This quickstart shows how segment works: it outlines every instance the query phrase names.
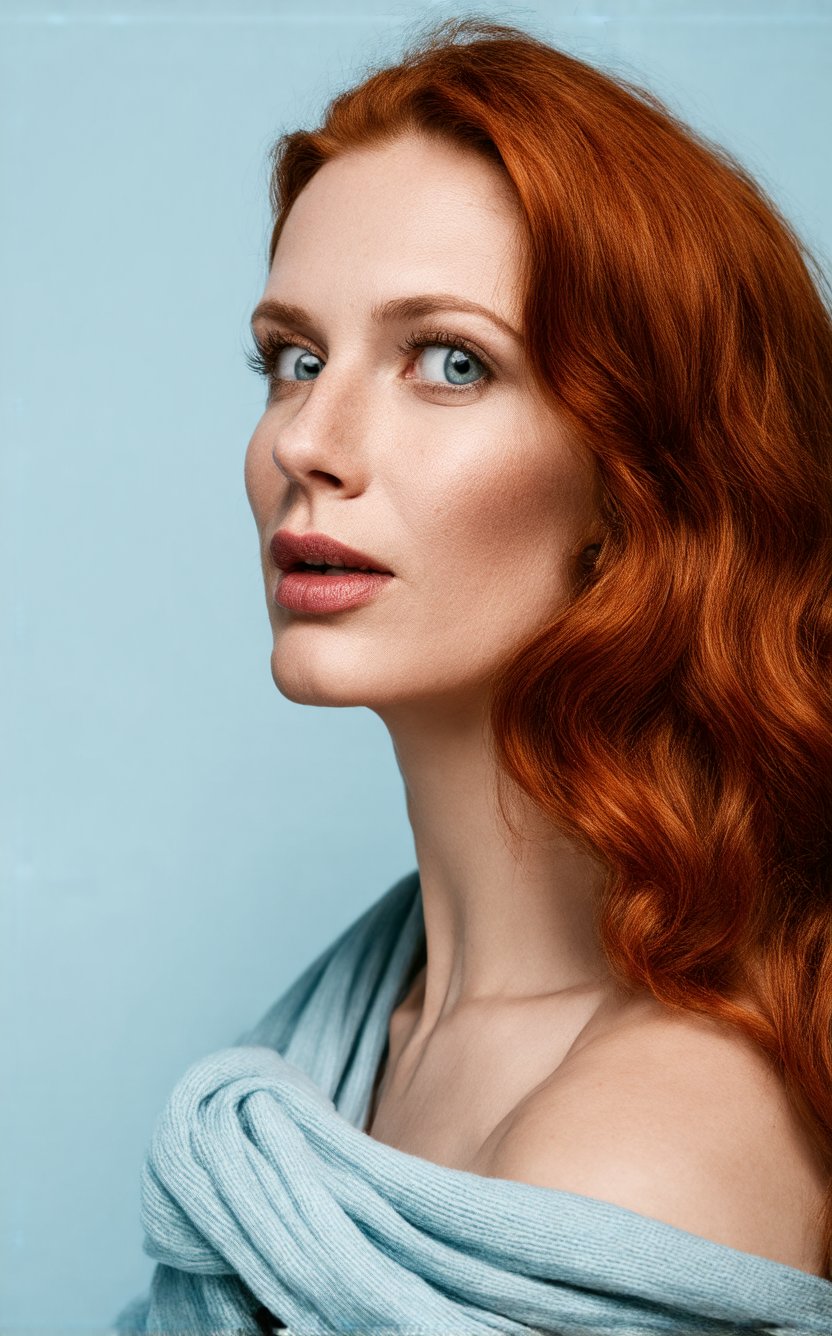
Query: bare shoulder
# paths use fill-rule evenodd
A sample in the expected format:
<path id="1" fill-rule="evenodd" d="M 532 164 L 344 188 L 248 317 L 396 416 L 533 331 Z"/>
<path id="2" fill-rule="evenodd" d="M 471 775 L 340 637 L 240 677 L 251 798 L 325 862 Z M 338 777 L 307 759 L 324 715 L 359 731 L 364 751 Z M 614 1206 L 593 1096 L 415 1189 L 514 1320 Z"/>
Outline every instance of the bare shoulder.
<path id="1" fill-rule="evenodd" d="M 630 1022 L 610 1029 L 578 1050 L 518 1107 L 489 1156 L 488 1174 L 603 1199 L 725 1245 L 823 1275 L 818 1215 L 829 1183 L 821 1162 L 787 1097 L 784 1084 L 766 1056 L 745 1036 L 711 1019 L 649 1005 Z"/>

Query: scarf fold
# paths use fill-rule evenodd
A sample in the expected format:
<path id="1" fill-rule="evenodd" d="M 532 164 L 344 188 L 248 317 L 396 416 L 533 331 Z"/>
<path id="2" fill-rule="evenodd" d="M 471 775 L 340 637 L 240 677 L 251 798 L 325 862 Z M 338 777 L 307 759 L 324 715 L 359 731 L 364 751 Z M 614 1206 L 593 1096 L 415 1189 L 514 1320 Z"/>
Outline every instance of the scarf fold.
<path id="1" fill-rule="evenodd" d="M 149 1292 L 125 1307 L 114 1322 L 117 1333 L 207 1336 L 285 1331 L 287 1336 L 351 1333 L 363 1336 L 530 1336 L 639 1336 L 643 1333 L 706 1336 L 710 1333 L 832 1333 L 832 1281 L 731 1248 L 599 1199 L 444 1167 L 377 1142 L 364 1131 L 377 1069 L 386 1051 L 388 1018 L 425 962 L 425 930 L 418 870 L 400 879 L 317 957 L 241 1040 L 194 1063 L 176 1085 L 157 1121 L 142 1173 L 143 1250 L 157 1261 Z"/>

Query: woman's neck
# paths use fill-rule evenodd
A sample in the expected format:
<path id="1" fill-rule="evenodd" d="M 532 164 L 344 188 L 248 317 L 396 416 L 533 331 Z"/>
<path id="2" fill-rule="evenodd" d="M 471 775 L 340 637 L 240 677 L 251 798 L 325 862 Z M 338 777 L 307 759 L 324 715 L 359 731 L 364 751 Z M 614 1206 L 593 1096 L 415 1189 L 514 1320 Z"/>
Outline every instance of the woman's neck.
<path id="1" fill-rule="evenodd" d="M 521 1000 L 612 982 L 596 929 L 596 905 L 606 872 L 602 865 L 560 834 L 519 789 L 509 787 L 513 818 L 521 839 L 515 841 L 499 813 L 495 764 L 486 741 L 483 710 L 453 708 L 423 716 L 385 717 L 404 782 L 421 883 L 427 945 L 427 962 L 416 1030 L 422 1039 L 439 1023 L 470 1002 Z"/>

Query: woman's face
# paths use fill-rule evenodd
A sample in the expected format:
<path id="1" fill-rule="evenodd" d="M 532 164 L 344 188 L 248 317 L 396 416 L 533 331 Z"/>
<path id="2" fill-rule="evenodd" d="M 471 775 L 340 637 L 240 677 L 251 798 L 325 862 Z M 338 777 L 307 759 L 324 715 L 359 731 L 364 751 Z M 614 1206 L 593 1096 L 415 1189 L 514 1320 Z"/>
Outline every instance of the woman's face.
<path id="1" fill-rule="evenodd" d="M 382 147 L 352 152 L 323 165 L 298 197 L 284 224 L 262 300 L 303 308 L 304 318 L 255 315 L 251 326 L 259 344 L 278 334 L 288 343 L 274 358 L 268 401 L 247 448 L 244 483 L 258 529 L 267 603 L 274 639 L 271 664 L 275 684 L 289 700 L 324 705 L 366 705 L 386 717 L 417 703 L 459 708 L 481 702 L 490 676 L 524 639 L 541 627 L 568 594 L 571 558 L 597 514 L 599 494 L 592 465 L 573 448 L 555 412 L 532 385 L 522 339 L 518 260 L 523 240 L 519 210 L 501 169 L 467 149 L 410 135 Z M 392 574 L 373 597 L 359 606 L 321 613 L 291 611 L 272 597 L 281 573 L 269 548 L 277 529 L 296 535 L 321 532 L 369 555 Z M 401 298 L 418 298 L 424 309 L 418 316 L 394 311 L 379 319 L 374 309 Z M 404 346 L 409 337 L 425 344 L 422 349 Z"/>

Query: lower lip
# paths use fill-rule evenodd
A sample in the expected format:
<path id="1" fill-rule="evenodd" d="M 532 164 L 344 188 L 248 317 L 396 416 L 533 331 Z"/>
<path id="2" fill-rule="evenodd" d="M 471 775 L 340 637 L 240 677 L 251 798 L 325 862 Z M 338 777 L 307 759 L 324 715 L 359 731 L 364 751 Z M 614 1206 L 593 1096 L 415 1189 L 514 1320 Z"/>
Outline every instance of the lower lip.
<path id="1" fill-rule="evenodd" d="M 273 592 L 273 599 L 279 605 L 291 611 L 303 613 L 331 613 L 362 605 L 370 601 L 394 578 L 392 574 L 362 572 L 350 573 L 339 576 L 308 572 L 286 572 L 280 577 Z"/>

